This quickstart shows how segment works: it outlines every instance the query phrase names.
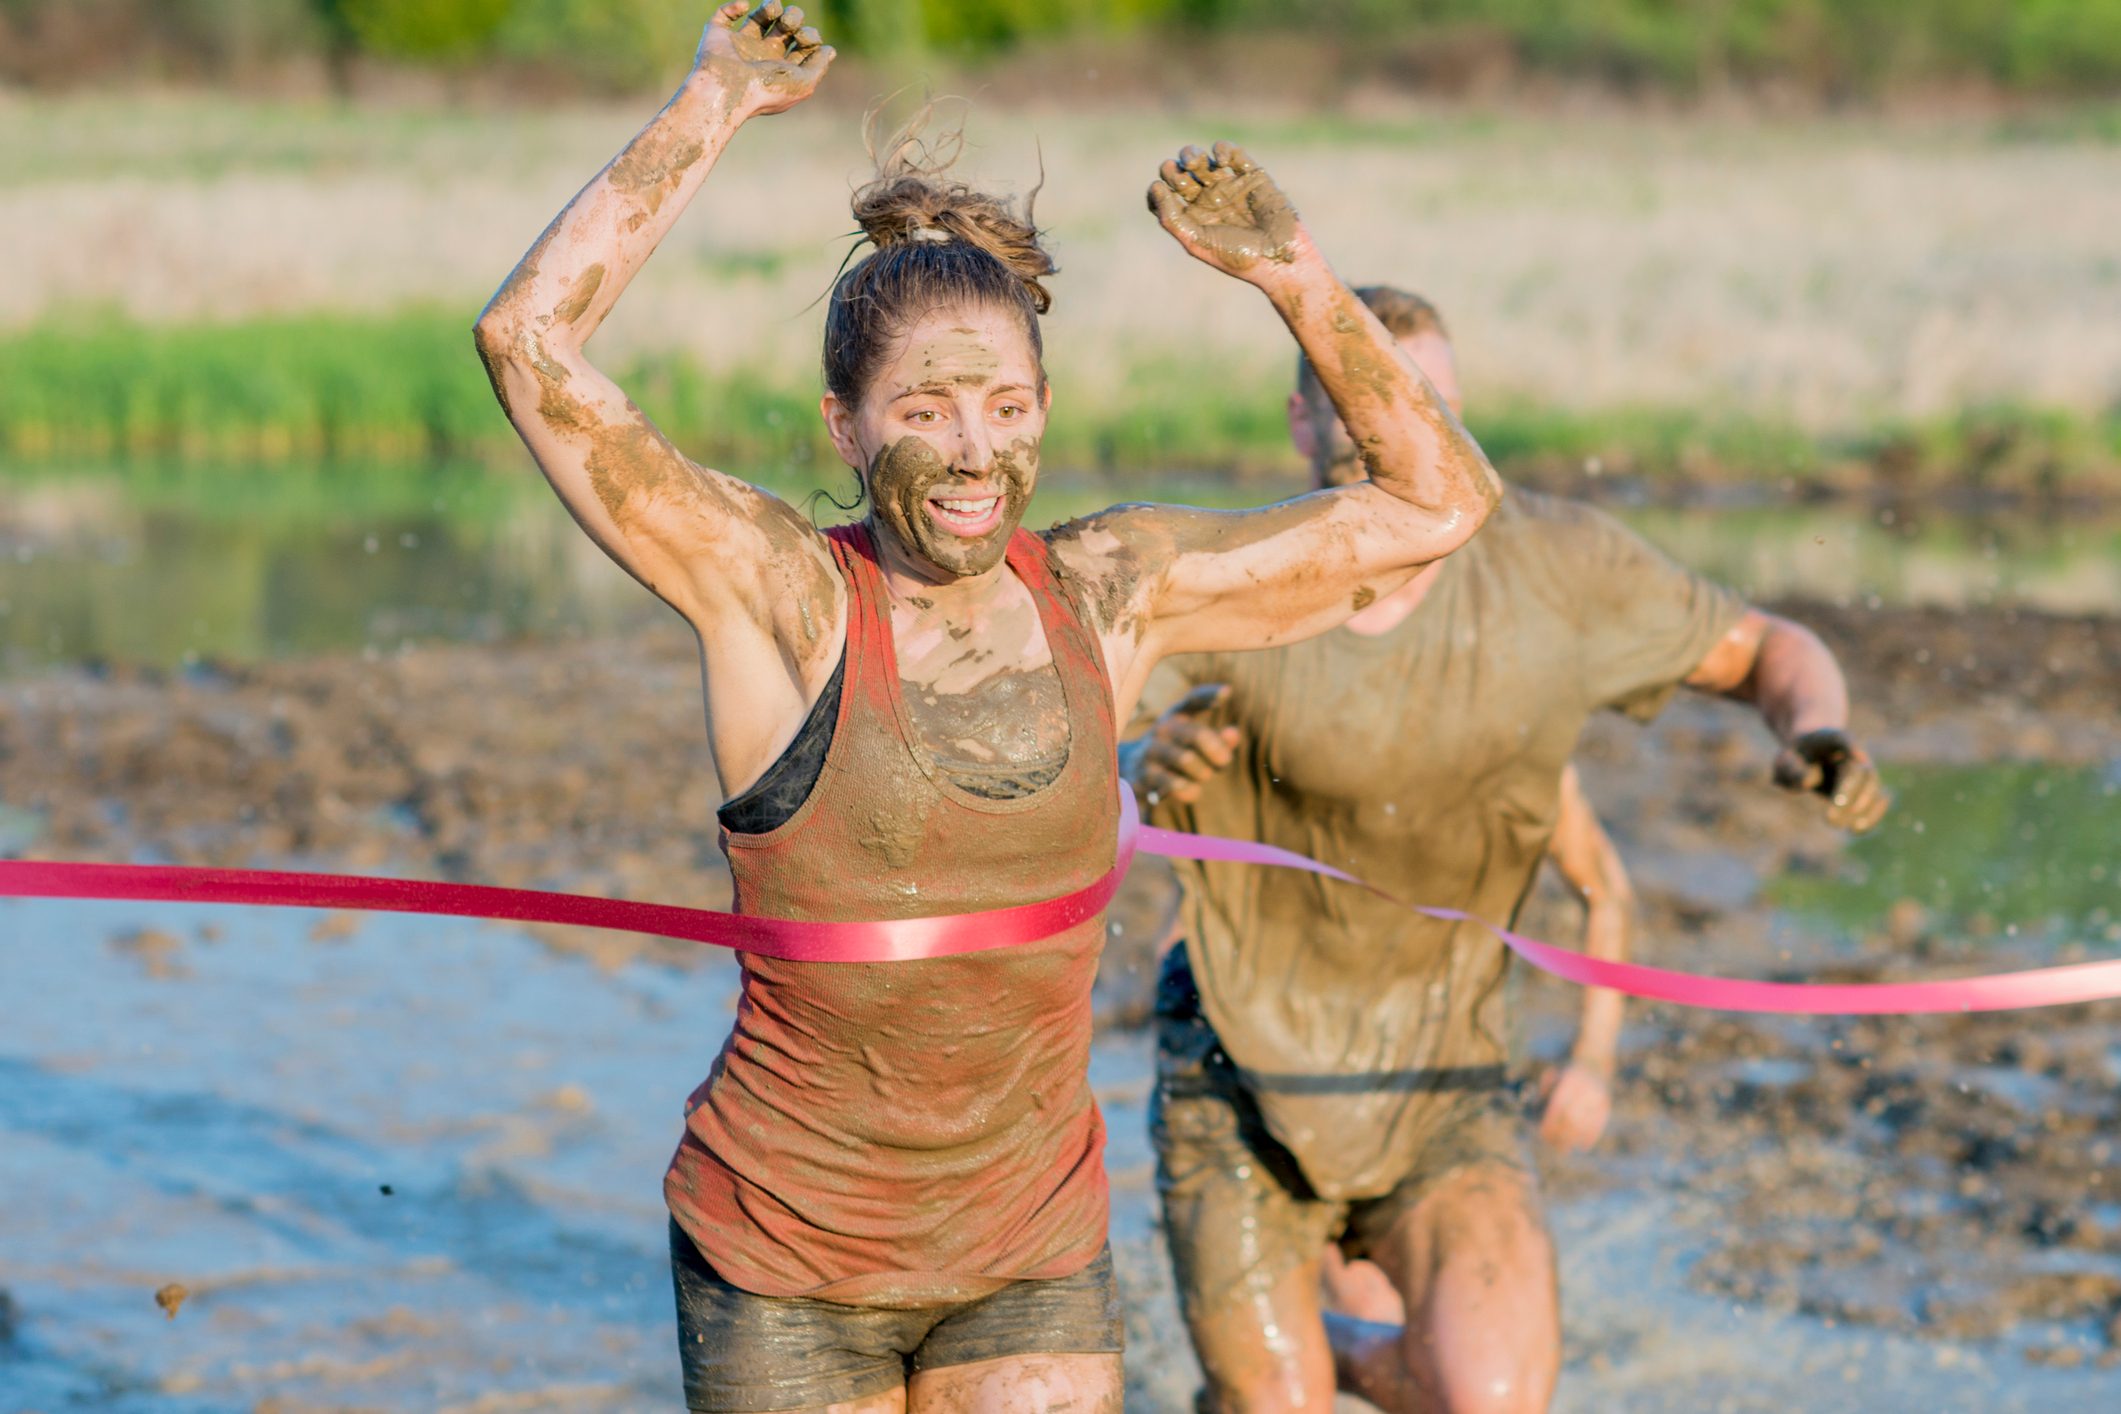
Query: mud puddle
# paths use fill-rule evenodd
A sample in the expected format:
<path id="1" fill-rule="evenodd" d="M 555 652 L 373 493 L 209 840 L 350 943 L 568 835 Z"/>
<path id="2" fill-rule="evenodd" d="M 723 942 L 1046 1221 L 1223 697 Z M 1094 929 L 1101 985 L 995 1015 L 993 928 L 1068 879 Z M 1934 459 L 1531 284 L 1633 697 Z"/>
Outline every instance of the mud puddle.
<path id="1" fill-rule="evenodd" d="M 733 986 L 725 963 L 683 973 L 646 960 L 604 969 L 506 929 L 462 922 L 214 909 L 37 903 L 1 904 L 0 993 L 40 1003 L 11 1013 L 0 1055 L 0 1169 L 12 1211 L 40 1214 L 37 1224 L 10 1224 L 0 1254 L 11 1324 L 0 1353 L 7 1409 L 97 1408 L 130 1414 L 353 1408 L 592 1411 L 675 1405 L 659 1182 L 685 1096 L 718 1045 Z M 1876 1331 L 1768 1296 L 1704 1289 L 1736 1178 L 1697 1164 L 1682 1183 L 1662 1157 L 1631 1141 L 1580 1181 L 1559 1177 L 1554 1207 L 1567 1295 L 1568 1361 L 1559 1410 L 2101 1409 L 2098 1373 L 2027 1364 L 2013 1349 L 1975 1332 Z M 1110 1124 L 1115 1246 L 1129 1307 L 1129 1408 L 1181 1414 L 1198 1379 L 1179 1329 L 1155 1227 L 1144 1109 L 1151 1070 L 1147 1035 L 1126 1029 L 1099 1037 L 1091 1076 Z M 125 940 L 160 934 L 158 972 Z M 156 1298 L 174 1282 L 188 1293 L 172 1318 Z M 1687 1114 L 1689 1125 L 1730 1129 L 1728 1115 Z M 1663 1108 L 1647 1132 L 1668 1136 L 1677 1113 Z M 1758 1232 L 1769 1216 L 1745 1210 L 1738 1220 Z"/>
<path id="2" fill-rule="evenodd" d="M 0 905 L 0 1189 L 17 1219 L 0 1221 L 0 1409 L 668 1408 L 674 1389 L 659 1182 L 688 1094 L 727 1031 L 732 965 L 691 945 L 428 920 L 12 902 Z M 2110 1408 L 2121 1299 L 2119 1003 L 2047 1012 L 1885 1021 L 1741 1019 L 1641 1006 L 1632 1011 L 1612 1131 L 1597 1154 L 1547 1166 L 1565 1280 L 1565 1410 Z M 0 849 L 60 856 L 391 871 L 721 906 L 725 902 L 692 644 L 661 624 L 611 637 L 161 669 L 61 668 L 0 681 Z M 1892 828 L 1853 849 L 1764 782 L 1768 743 L 1741 711 L 1685 700 L 1648 731 L 1601 721 L 1580 756 L 1645 899 L 1647 961 L 1755 976 L 1901 978 L 2121 955 L 2112 855 L 2121 777 L 2121 620 L 2017 611 L 1851 608 L 1799 605 L 1850 663 L 1862 734 L 1903 794 Z M 1195 1383 L 1157 1243 L 1143 1113 L 1152 1069 L 1140 1018 L 1165 901 L 1148 871 L 1129 890 L 1101 984 L 1093 1079 L 1110 1121 L 1115 1250 L 1130 1299 L 1130 1408 L 1184 1411 Z M 1528 1056 L 1560 1050 L 1577 995 L 1534 978 L 1522 983 Z M 1571 910 L 1543 894 L 1527 926 L 1572 941 Z M 154 1297 L 174 1282 L 187 1290 L 172 1319 Z"/>

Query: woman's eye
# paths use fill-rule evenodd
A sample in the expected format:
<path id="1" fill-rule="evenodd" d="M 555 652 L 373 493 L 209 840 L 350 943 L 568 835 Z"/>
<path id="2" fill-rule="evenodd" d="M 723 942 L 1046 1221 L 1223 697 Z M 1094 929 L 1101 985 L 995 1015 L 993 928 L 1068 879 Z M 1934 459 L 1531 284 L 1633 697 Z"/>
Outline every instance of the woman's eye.
<path id="1" fill-rule="evenodd" d="M 996 410 L 996 416 L 1003 420 L 1013 420 L 1025 414 L 1025 409 L 1019 405 L 1013 404 L 1004 404 Z"/>
<path id="2" fill-rule="evenodd" d="M 919 409 L 908 414 L 908 420 L 919 425 L 929 425 L 939 420 L 940 414 L 932 409 Z"/>

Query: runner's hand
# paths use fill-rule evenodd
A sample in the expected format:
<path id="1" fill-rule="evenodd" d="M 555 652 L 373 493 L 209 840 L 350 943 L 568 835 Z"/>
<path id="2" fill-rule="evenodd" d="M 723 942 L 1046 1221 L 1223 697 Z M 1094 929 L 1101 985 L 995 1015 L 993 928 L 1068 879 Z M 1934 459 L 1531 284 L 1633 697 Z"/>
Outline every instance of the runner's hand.
<path id="1" fill-rule="evenodd" d="M 772 0 L 753 6 L 740 0 L 721 6 L 705 28 L 695 57 L 695 72 L 712 71 L 731 91 L 739 95 L 742 108 L 753 116 L 782 112 L 809 97 L 835 56 L 834 48 L 824 44 L 816 28 L 803 25 L 803 10 Z"/>
<path id="2" fill-rule="evenodd" d="M 1225 684 L 1209 684 L 1196 687 L 1158 718 L 1144 742 L 1134 783 L 1148 806 L 1167 798 L 1188 804 L 1198 799 L 1200 785 L 1231 764 L 1242 733 L 1236 726 L 1215 726 L 1207 720 L 1226 703 L 1230 688 Z"/>
<path id="3" fill-rule="evenodd" d="M 1148 204 L 1162 226 L 1195 258 L 1250 283 L 1260 284 L 1315 252 L 1293 206 L 1271 177 L 1241 149 L 1218 141 L 1211 152 L 1192 145 L 1161 164 L 1160 177 L 1148 188 Z"/>
<path id="4" fill-rule="evenodd" d="M 1842 729 L 1825 729 L 1800 735 L 1777 756 L 1773 769 L 1776 784 L 1786 789 L 1812 791 L 1829 800 L 1827 820 L 1836 827 L 1857 832 L 1868 831 L 1879 823 L 1893 801 L 1871 759 Z"/>
<path id="5" fill-rule="evenodd" d="M 1573 1061 L 1566 1065 L 1547 1072 L 1540 1083 L 1546 1100 L 1539 1130 L 1542 1140 L 1562 1153 L 1585 1152 L 1597 1143 L 1609 1119 L 1611 1104 L 1609 1075 L 1594 1066 Z"/>

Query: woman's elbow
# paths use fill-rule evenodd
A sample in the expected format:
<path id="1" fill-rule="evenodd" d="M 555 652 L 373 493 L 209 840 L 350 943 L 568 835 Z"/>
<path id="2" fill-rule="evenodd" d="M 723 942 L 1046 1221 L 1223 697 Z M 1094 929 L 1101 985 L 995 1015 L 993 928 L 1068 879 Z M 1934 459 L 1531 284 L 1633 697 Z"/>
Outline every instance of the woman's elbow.
<path id="1" fill-rule="evenodd" d="M 513 420 L 515 412 L 508 385 L 512 367 L 519 362 L 521 339 L 509 320 L 489 308 L 473 325 L 473 340 L 475 349 L 488 377 L 491 388 L 503 411 Z"/>
<path id="2" fill-rule="evenodd" d="M 577 350 L 542 332 L 509 309 L 490 308 L 473 324 L 474 345 L 499 403 L 513 421 L 520 405 L 544 406 L 547 396 L 570 378 Z"/>
<path id="3" fill-rule="evenodd" d="M 521 343 L 520 321 L 497 300 L 485 308 L 475 321 L 472 330 L 474 346 L 482 361 L 491 371 L 500 363 L 506 361 Z"/>
<path id="4" fill-rule="evenodd" d="M 1464 449 L 1464 474 L 1460 479 L 1465 488 L 1461 499 L 1468 511 L 1470 522 L 1465 533 L 1468 538 L 1500 508 L 1504 494 L 1504 484 L 1485 454 L 1468 437 Z"/>
<path id="5" fill-rule="evenodd" d="M 1469 483 L 1463 491 L 1450 497 L 1439 512 L 1431 539 L 1436 558 L 1441 558 L 1463 547 L 1487 523 L 1499 506 L 1502 487 L 1482 461 L 1477 474 L 1467 479 Z"/>

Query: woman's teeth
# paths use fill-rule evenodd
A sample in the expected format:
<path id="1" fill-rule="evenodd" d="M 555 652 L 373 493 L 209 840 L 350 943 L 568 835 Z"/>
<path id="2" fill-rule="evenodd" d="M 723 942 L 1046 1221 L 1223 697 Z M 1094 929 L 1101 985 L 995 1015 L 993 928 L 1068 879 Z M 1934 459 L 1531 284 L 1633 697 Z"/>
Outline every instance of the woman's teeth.
<path id="1" fill-rule="evenodd" d="M 945 521 L 967 526 L 975 525 L 989 516 L 998 502 L 998 496 L 976 499 L 955 498 L 930 500 L 930 504 Z"/>

